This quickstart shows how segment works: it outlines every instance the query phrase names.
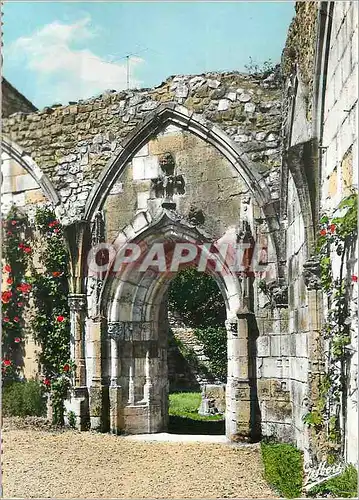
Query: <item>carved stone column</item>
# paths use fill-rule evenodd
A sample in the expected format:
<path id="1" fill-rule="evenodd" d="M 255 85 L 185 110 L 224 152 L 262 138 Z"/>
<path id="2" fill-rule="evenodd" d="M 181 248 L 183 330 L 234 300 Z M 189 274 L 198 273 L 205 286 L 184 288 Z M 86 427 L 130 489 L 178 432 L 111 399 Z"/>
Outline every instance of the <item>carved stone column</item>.
<path id="1" fill-rule="evenodd" d="M 123 325 L 119 322 L 115 322 L 113 323 L 108 323 L 107 328 L 107 333 L 111 340 L 111 355 L 110 353 L 111 365 L 110 376 L 111 378 L 109 390 L 109 417 L 110 421 L 109 424 L 111 433 L 120 434 L 124 428 L 123 402 L 122 393 L 122 388 L 119 381 L 120 365 L 119 343 L 123 336 Z"/>
<path id="2" fill-rule="evenodd" d="M 88 343 L 93 358 L 88 359 L 88 363 L 92 362 L 92 376 L 89 389 L 89 402 L 90 424 L 92 429 L 99 429 L 102 431 L 107 431 L 109 427 L 109 392 L 108 381 L 104 381 L 103 366 L 104 349 L 103 340 L 103 331 L 105 327 L 105 322 L 104 318 L 98 317 L 90 319 L 88 329 L 89 336 Z"/>
<path id="3" fill-rule="evenodd" d="M 323 296 L 321 288 L 320 269 L 320 264 L 318 259 L 311 257 L 304 265 L 303 277 L 307 290 L 308 315 L 309 319 L 308 348 L 308 406 L 308 410 L 312 409 L 316 405 L 319 398 L 320 385 L 325 369 L 324 347 L 323 340 L 321 333 L 323 317 Z M 309 470 L 314 467 L 325 458 L 323 454 L 323 441 L 325 438 L 324 434 L 320 432 L 315 432 L 311 429 L 305 428 L 305 432 L 308 438 L 308 445 L 304 451 L 304 461 L 307 469 Z"/>
<path id="4" fill-rule="evenodd" d="M 70 311 L 71 345 L 71 354 L 76 366 L 74 377 L 74 385 L 72 390 L 70 399 L 65 402 L 66 410 L 75 412 L 76 417 L 76 425 L 79 430 L 88 430 L 89 424 L 88 389 L 86 383 L 86 370 L 84 340 L 84 331 L 86 311 L 86 296 L 83 294 L 70 294 L 68 300 Z"/>
<path id="5" fill-rule="evenodd" d="M 227 436 L 230 440 L 245 439 L 250 437 L 251 433 L 251 395 L 249 379 L 248 338 L 249 333 L 248 328 L 248 316 L 253 314 L 246 308 L 241 311 L 237 312 L 237 316 L 226 321 L 228 353 L 228 373 L 226 391 L 226 432 Z"/>
<path id="6" fill-rule="evenodd" d="M 73 353 L 74 351 L 74 361 L 76 366 L 74 383 L 75 387 L 82 387 L 86 386 L 86 372 L 84 335 L 85 327 L 86 305 L 87 303 L 85 294 L 69 294 L 68 300 L 70 311 L 70 315 L 71 335 L 74 345 Z"/>

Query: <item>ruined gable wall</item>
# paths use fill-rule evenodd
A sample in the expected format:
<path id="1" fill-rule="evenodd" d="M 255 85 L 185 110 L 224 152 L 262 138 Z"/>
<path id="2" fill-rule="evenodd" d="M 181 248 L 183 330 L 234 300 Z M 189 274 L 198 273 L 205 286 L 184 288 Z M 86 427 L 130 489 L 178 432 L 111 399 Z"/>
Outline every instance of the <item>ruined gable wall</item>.
<path id="1" fill-rule="evenodd" d="M 17 112 L 30 113 L 34 112 L 37 108 L 24 96 L 15 88 L 4 78 L 2 78 L 1 91 L 2 106 L 1 109 L 2 116 L 3 118 L 7 117 L 12 114 Z"/>
<path id="2" fill-rule="evenodd" d="M 177 204 L 176 211 L 186 217 L 194 217 L 201 228 L 216 239 L 221 237 L 231 227 L 237 230 L 241 214 L 241 204 L 244 194 L 249 204 L 251 198 L 248 188 L 225 158 L 211 146 L 195 136 L 176 127 L 171 126 L 162 133 L 152 140 L 137 153 L 120 178 L 105 203 L 104 209 L 107 232 L 106 237 L 111 243 L 117 236 L 120 230 L 132 221 L 137 212 L 149 209 L 153 216 L 160 208 L 163 199 L 155 198 L 151 184 L 151 179 L 156 179 L 160 175 L 159 159 L 160 155 L 170 151 L 176 163 L 175 175 L 182 175 L 185 183 L 185 192 L 174 196 L 174 200 Z"/>
<path id="3" fill-rule="evenodd" d="M 196 76 L 183 76 L 171 77 L 157 88 L 120 92 L 108 92 L 98 97 L 66 106 L 58 105 L 29 115 L 16 114 L 4 120 L 3 131 L 6 136 L 24 148 L 53 183 L 67 207 L 70 219 L 76 217 L 83 209 L 89 193 L 99 175 L 109 160 L 115 156 L 124 141 L 139 124 L 162 104 L 173 102 L 184 106 L 199 115 L 210 124 L 215 123 L 239 145 L 242 151 L 248 153 L 250 160 L 260 165 L 264 173 L 269 169 L 278 170 L 280 159 L 277 137 L 281 126 L 281 108 L 279 84 L 274 80 L 267 81 L 264 77 L 233 73 L 212 73 Z M 268 142 L 263 140 L 269 136 Z"/>

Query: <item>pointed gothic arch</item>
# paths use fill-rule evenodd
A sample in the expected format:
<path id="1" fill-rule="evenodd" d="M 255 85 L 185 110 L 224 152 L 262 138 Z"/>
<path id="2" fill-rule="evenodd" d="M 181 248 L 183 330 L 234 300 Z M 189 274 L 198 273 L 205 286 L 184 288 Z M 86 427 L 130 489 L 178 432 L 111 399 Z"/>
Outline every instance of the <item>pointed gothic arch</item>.
<path id="1" fill-rule="evenodd" d="M 23 148 L 3 135 L 1 143 L 1 152 L 8 154 L 10 158 L 14 160 L 38 183 L 44 194 L 54 207 L 60 205 L 60 199 L 56 190 L 47 176 L 43 172 L 34 160 L 27 154 Z"/>
<path id="2" fill-rule="evenodd" d="M 254 196 L 259 206 L 269 218 L 273 218 L 277 215 L 268 185 L 265 180 L 266 169 L 261 168 L 249 158 L 227 134 L 210 121 L 180 105 L 171 102 L 163 104 L 147 116 L 140 125 L 136 127 L 134 131 L 127 136 L 118 149 L 116 154 L 105 167 L 93 188 L 87 201 L 85 209 L 85 218 L 90 221 L 103 204 L 106 197 L 128 163 L 133 157 L 150 139 L 170 125 L 174 125 L 192 133 L 214 147 L 227 159 L 238 174 L 245 182 Z"/>

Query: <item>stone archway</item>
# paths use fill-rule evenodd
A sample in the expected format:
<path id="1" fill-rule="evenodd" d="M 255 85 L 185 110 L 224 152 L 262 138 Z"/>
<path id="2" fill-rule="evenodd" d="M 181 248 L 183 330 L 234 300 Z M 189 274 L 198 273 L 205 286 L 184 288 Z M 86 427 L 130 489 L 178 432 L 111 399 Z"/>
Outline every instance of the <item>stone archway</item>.
<path id="1" fill-rule="evenodd" d="M 34 160 L 17 144 L 3 135 L 1 143 L 1 151 L 17 162 L 19 166 L 23 168 L 38 183 L 44 194 L 54 207 L 57 207 L 60 203 L 60 199 L 56 190 L 47 176 L 43 172 Z"/>
<path id="2" fill-rule="evenodd" d="M 92 427 L 96 427 L 110 415 L 110 420 L 105 427 L 111 426 L 114 432 L 119 432 L 124 427 L 122 388 L 115 373 L 118 368 L 118 356 L 110 353 L 116 351 L 115 339 L 110 340 L 106 323 L 122 322 L 123 329 L 125 322 L 136 322 L 131 312 L 134 308 L 132 299 L 127 305 L 113 300 L 116 293 L 122 298 L 127 294 L 139 298 L 147 289 L 141 279 L 135 274 L 131 275 L 131 281 L 125 283 L 123 275 L 117 288 L 116 281 L 107 276 L 100 303 L 97 296 L 103 279 L 95 279 L 91 285 L 87 274 L 85 260 L 91 244 L 91 226 L 93 222 L 92 238 L 96 235 L 96 221 L 110 191 L 138 150 L 155 135 L 169 124 L 174 124 L 182 130 L 188 131 L 215 148 L 226 161 L 233 175 L 245 181 L 245 185 L 255 200 L 256 207 L 261 215 L 259 220 L 265 222 L 266 241 L 272 239 L 274 274 L 281 276 L 280 269 L 279 248 L 280 238 L 276 204 L 266 183 L 265 174 L 258 169 L 226 134 L 213 124 L 177 105 L 165 105 L 146 118 L 140 126 L 125 139 L 125 143 L 104 170 L 87 201 L 85 213 L 87 219 L 67 227 L 67 239 L 71 242 L 72 268 L 71 324 L 73 329 L 73 354 L 77 370 L 74 392 L 74 404 L 84 408 L 83 423 L 90 416 Z M 228 300 L 228 353 L 238 362 L 231 364 L 230 381 L 227 390 L 227 435 L 250 434 L 251 423 L 255 418 L 252 401 L 254 392 L 249 383 L 248 350 L 248 324 L 252 315 L 245 302 L 240 300 L 232 307 L 235 294 L 227 291 L 232 289 L 224 286 L 224 298 Z M 122 231 L 113 244 L 118 248 L 125 241 L 133 241 L 144 236 L 150 225 L 152 231 L 158 230 L 164 219 L 158 217 L 152 222 L 153 211 L 149 212 L 141 210 L 129 226 Z M 157 295 L 149 295 L 152 302 L 157 296 L 158 308 L 165 289 L 161 281 L 152 280 L 153 290 L 161 289 Z M 178 220 L 172 221 L 167 237 L 177 239 L 179 234 L 184 235 L 187 231 L 178 232 Z M 119 311 L 117 315 L 110 316 L 106 305 L 112 303 Z M 109 412 L 104 408 L 107 404 L 110 408 Z M 258 222 L 253 221 L 253 229 Z M 94 294 L 89 288 L 94 287 Z M 89 318 L 85 319 L 87 311 Z M 147 321 L 141 317 L 142 322 Z"/>
<path id="3" fill-rule="evenodd" d="M 106 369 L 109 398 L 109 422 L 112 432 L 148 433 L 166 430 L 167 416 L 167 334 L 164 301 L 165 294 L 175 273 L 170 271 L 160 272 L 151 266 L 143 272 L 137 263 L 131 263 L 118 272 L 114 267 L 115 262 L 104 281 L 99 308 L 104 318 L 103 341 L 109 345 Z M 249 355 L 248 351 L 250 312 L 246 305 L 245 287 L 239 277 L 223 262 L 222 273 L 208 270 L 217 283 L 225 301 L 227 316 L 226 327 L 227 331 L 228 377 L 226 391 L 226 436 L 233 440 L 237 435 L 248 436 L 253 435 L 253 416 L 256 403 L 251 396 L 251 383 L 249 379 Z M 164 209 L 155 220 L 147 223 L 135 237 L 118 244 L 118 250 L 129 244 L 136 243 L 145 247 L 144 258 L 152 246 L 167 242 L 166 257 L 170 256 L 176 242 L 203 244 L 211 241 L 210 237 L 186 222 L 173 210 Z M 90 390 L 90 418 L 92 407 Z M 207 258 L 214 255 L 208 251 Z"/>

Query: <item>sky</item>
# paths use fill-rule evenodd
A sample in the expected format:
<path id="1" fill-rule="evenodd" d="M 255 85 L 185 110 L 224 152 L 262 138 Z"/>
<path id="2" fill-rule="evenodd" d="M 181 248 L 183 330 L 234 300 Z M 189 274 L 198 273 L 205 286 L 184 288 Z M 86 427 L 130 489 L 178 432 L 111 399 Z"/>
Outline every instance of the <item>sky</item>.
<path id="1" fill-rule="evenodd" d="M 290 22 L 294 15 L 294 2 L 286 1 L 263 2 L 259 1 L 215 2 L 202 1 L 180 2 L 109 2 L 65 2 L 26 2 L 5 0 L 3 8 L 3 76 L 39 108 L 57 103 L 66 104 L 70 101 L 92 97 L 108 89 L 121 90 L 127 88 L 127 55 L 129 55 L 129 72 L 130 88 L 150 88 L 158 85 L 171 75 L 184 74 L 199 74 L 210 71 L 245 71 L 251 59 L 260 65 L 269 60 L 279 62 Z"/>

